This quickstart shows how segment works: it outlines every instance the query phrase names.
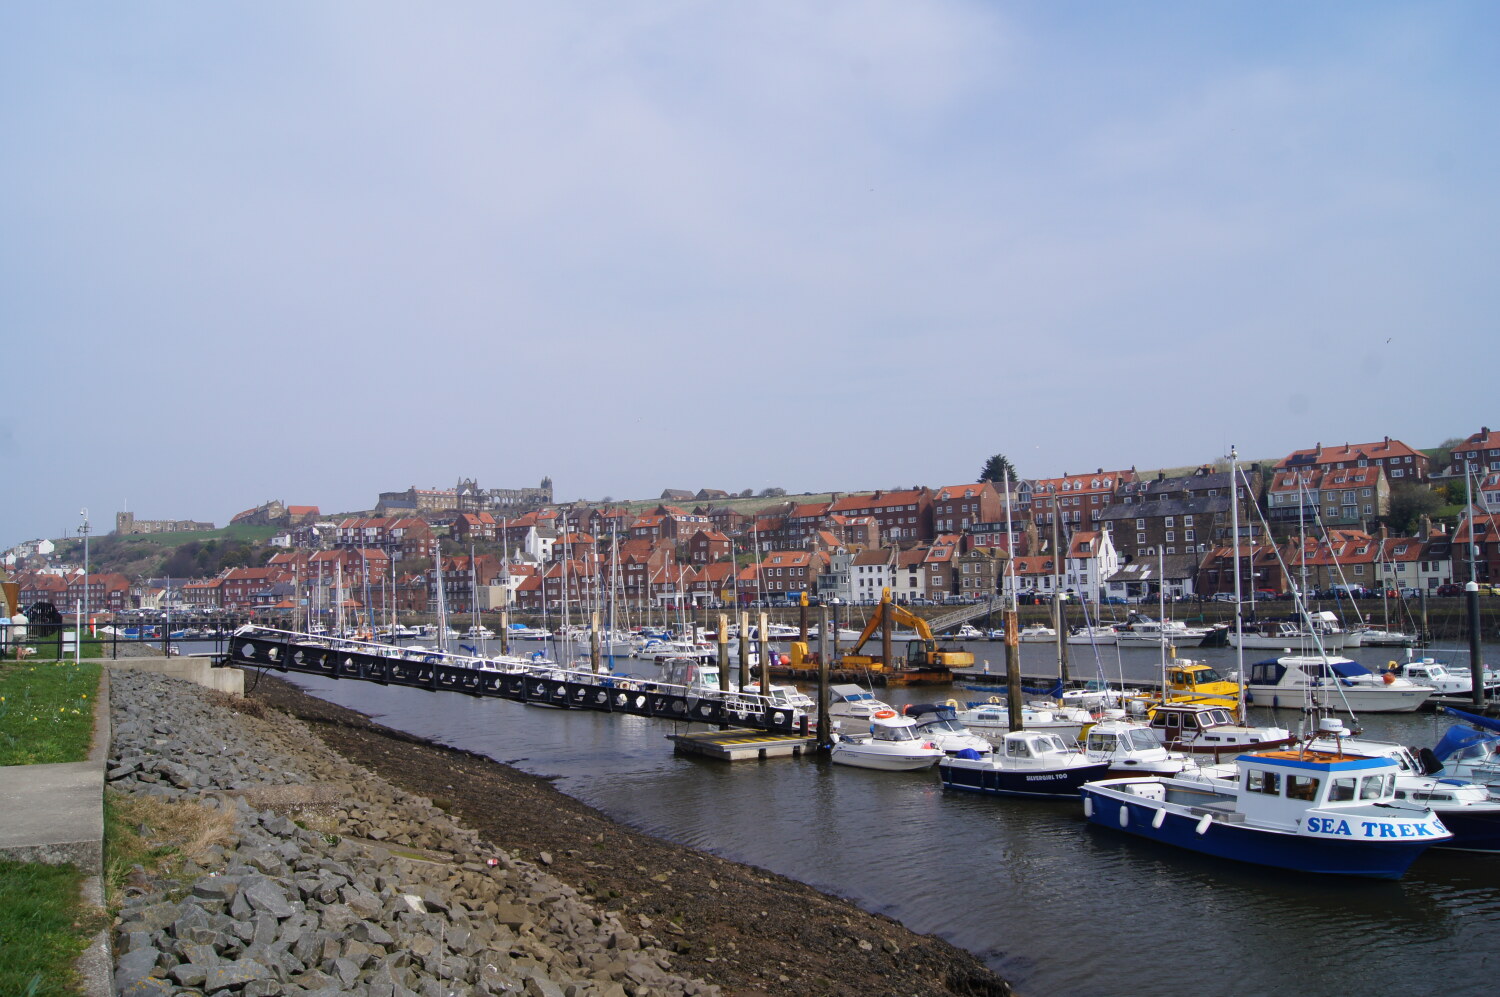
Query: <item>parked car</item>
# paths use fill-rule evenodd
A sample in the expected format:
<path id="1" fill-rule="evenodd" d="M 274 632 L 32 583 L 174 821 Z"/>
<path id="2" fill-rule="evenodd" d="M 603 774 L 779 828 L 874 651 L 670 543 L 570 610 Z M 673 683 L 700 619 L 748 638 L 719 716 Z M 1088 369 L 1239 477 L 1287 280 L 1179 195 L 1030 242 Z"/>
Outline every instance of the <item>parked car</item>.
<path id="1" fill-rule="evenodd" d="M 1453 597 L 1461 595 L 1463 591 L 1462 586 L 1452 583 L 1447 583 L 1439 586 L 1436 590 L 1436 595 L 1440 597 Z"/>
<path id="2" fill-rule="evenodd" d="M 1270 589 L 1255 589 L 1255 597 L 1259 600 L 1275 599 L 1282 598 L 1282 594 Z"/>
<path id="3" fill-rule="evenodd" d="M 1113 605 L 1124 605 L 1128 603 L 1128 599 L 1120 596 L 1106 596 L 1100 601 L 1104 604 Z"/>
<path id="4" fill-rule="evenodd" d="M 1216 602 L 1235 602 L 1235 596 L 1233 592 L 1218 592 L 1213 595 L 1211 601 Z"/>

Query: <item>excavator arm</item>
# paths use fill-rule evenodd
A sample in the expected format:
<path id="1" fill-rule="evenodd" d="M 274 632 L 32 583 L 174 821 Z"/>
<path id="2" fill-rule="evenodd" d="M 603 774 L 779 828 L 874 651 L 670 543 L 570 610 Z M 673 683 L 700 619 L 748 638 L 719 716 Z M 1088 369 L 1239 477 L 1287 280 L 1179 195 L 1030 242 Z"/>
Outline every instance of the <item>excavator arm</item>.
<path id="1" fill-rule="evenodd" d="M 931 641 L 933 636 L 930 628 L 925 620 L 891 601 L 890 589 L 883 589 L 881 601 L 876 608 L 850 653 L 857 654 L 867 641 L 879 630 L 888 615 L 894 625 L 905 625 L 911 627 L 923 641 Z"/>

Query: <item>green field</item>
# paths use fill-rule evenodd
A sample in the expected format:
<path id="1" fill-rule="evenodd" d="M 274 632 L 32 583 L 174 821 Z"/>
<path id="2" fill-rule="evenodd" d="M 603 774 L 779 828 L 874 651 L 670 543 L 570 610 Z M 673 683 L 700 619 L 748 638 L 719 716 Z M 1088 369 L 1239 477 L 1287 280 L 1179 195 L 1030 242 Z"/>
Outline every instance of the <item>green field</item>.
<path id="1" fill-rule="evenodd" d="M 0 994 L 33 997 L 62 997 L 79 993 L 73 963 L 86 946 L 88 936 L 103 927 L 101 916 L 87 912 L 80 898 L 81 873 L 71 865 L 58 866 L 0 861 Z"/>
<path id="2" fill-rule="evenodd" d="M 87 758 L 93 735 L 94 701 L 99 685 L 101 667 L 97 662 L 55 662 L 0 663 L 0 765 L 39 764 L 82 761 Z"/>

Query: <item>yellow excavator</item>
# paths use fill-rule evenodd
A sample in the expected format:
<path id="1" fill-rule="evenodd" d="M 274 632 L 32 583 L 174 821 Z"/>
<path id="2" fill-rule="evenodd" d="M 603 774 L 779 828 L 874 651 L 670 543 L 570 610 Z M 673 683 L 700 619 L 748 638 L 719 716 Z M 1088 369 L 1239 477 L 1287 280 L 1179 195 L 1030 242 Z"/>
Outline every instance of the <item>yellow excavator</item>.
<path id="1" fill-rule="evenodd" d="M 872 671 L 921 670 L 949 669 L 971 667 L 974 663 L 973 654 L 967 650 L 940 647 L 925 620 L 891 601 L 890 589 L 884 589 L 881 600 L 851 651 L 842 657 L 840 666 L 846 668 L 864 668 Z M 861 649 L 881 628 L 888 618 L 892 626 L 905 625 L 914 630 L 918 637 L 906 640 L 904 661 L 885 662 L 880 654 L 861 654 Z"/>

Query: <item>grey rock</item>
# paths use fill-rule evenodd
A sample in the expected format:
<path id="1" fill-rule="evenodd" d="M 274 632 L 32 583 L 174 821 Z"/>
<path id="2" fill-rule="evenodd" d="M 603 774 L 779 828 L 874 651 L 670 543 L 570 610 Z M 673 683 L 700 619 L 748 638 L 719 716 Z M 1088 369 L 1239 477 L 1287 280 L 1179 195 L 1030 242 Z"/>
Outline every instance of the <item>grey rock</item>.
<path id="1" fill-rule="evenodd" d="M 170 997 L 178 992 L 178 986 L 164 979 L 153 977 L 144 977 L 123 981 L 117 978 L 116 983 L 118 997 Z"/>
<path id="2" fill-rule="evenodd" d="M 269 881 L 262 881 L 246 887 L 241 894 L 253 908 L 266 912 L 280 919 L 291 917 L 295 912 L 283 892 Z"/>
<path id="3" fill-rule="evenodd" d="M 155 973 L 163 954 L 155 947 L 141 947 L 125 953 L 118 958 L 116 964 L 116 980 L 121 981 L 160 975 Z"/>

